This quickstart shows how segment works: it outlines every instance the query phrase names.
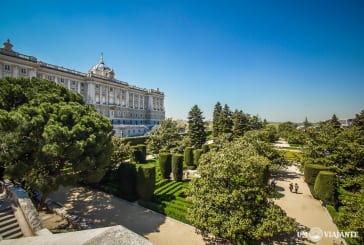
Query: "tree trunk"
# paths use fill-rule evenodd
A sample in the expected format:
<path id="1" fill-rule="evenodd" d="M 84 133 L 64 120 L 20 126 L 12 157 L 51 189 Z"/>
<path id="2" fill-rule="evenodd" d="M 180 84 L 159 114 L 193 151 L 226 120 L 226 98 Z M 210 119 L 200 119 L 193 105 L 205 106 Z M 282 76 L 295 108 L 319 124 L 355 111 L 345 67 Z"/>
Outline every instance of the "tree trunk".
<path id="1" fill-rule="evenodd" d="M 45 202 L 47 198 L 49 193 L 42 193 L 42 198 L 41 196 L 40 202 L 38 206 L 38 210 L 40 210 L 45 207 Z"/>

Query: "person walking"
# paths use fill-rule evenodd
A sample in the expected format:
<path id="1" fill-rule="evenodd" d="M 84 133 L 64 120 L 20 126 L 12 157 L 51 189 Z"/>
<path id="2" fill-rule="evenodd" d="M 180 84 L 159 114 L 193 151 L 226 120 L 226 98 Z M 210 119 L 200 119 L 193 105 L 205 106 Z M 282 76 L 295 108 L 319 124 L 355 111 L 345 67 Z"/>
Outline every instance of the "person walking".
<path id="1" fill-rule="evenodd" d="M 290 182 L 289 186 L 290 192 L 293 192 L 293 187 L 294 187 L 292 182 L 291 184 Z"/>
<path id="2" fill-rule="evenodd" d="M 276 184 L 275 179 L 274 178 L 271 182 L 271 185 L 274 190 L 276 186 Z"/>
<path id="3" fill-rule="evenodd" d="M 295 189 L 295 193 L 299 193 L 298 192 L 299 187 L 297 183 L 295 183 L 294 188 Z"/>

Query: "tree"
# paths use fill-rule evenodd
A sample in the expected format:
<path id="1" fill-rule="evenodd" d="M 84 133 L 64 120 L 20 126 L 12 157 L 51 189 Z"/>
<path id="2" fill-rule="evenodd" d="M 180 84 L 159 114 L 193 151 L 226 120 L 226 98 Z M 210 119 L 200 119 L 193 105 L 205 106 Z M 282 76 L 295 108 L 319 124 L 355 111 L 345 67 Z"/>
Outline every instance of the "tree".
<path id="1" fill-rule="evenodd" d="M 356 116 L 353 121 L 352 124 L 353 126 L 357 126 L 358 127 L 362 130 L 364 130 L 364 110 L 363 110 L 358 114 L 356 114 Z"/>
<path id="2" fill-rule="evenodd" d="M 155 154 L 159 153 L 160 150 L 165 149 L 163 150 L 168 150 L 176 146 L 177 142 L 181 139 L 181 137 L 178 130 L 177 124 L 178 123 L 170 118 L 166 119 L 161 121 L 160 126 L 158 127 L 151 133 L 147 142 L 149 148 L 151 152 Z"/>
<path id="3" fill-rule="evenodd" d="M 269 189 L 267 184 L 268 180 L 267 170 L 269 163 L 268 159 L 258 154 L 249 142 L 242 140 L 227 143 L 222 146 L 220 151 L 212 151 L 205 154 L 200 158 L 198 171 L 201 176 L 200 178 L 194 178 L 191 182 L 189 194 L 192 202 L 192 205 L 189 211 L 189 217 L 193 225 L 204 232 L 212 234 L 216 236 L 241 243 L 245 240 L 256 240 L 272 236 L 278 233 L 295 231 L 296 227 L 293 219 L 287 217 L 279 207 L 268 201 Z"/>
<path id="4" fill-rule="evenodd" d="M 221 114 L 220 115 L 220 119 L 221 133 L 227 134 L 228 133 L 232 133 L 233 122 L 232 119 L 232 113 L 228 105 L 226 104 L 225 104 Z"/>
<path id="5" fill-rule="evenodd" d="M 130 147 L 129 143 L 125 143 L 119 136 L 113 136 L 112 139 L 113 150 L 112 152 L 111 159 L 111 163 L 110 167 L 112 168 L 116 168 L 121 163 L 125 160 L 130 158 L 132 151 L 131 147 Z"/>
<path id="6" fill-rule="evenodd" d="M 338 129 L 341 127 L 341 123 L 340 122 L 335 114 L 333 114 L 333 115 L 329 123 L 330 123 L 330 124 L 333 128 Z"/>
<path id="7" fill-rule="evenodd" d="M 232 117 L 233 119 L 233 134 L 236 136 L 243 136 L 244 134 L 248 129 L 248 119 L 241 109 L 240 111 L 236 110 L 235 110 Z"/>
<path id="8" fill-rule="evenodd" d="M 42 204 L 50 192 L 56 190 L 59 185 L 79 180 L 91 183 L 100 181 L 109 165 L 112 148 L 111 138 L 113 134 L 111 121 L 97 112 L 93 106 L 85 105 L 81 96 L 51 82 L 37 79 L 15 79 L 8 78 L 0 80 L 0 126 L 0 161 L 4 164 L 6 176 L 21 181 L 25 181 L 26 185 L 42 192 Z M 6 102 L 10 95 L 16 97 Z M 16 89 L 22 87 L 21 91 Z"/>
<path id="9" fill-rule="evenodd" d="M 221 102 L 217 102 L 217 103 L 214 108 L 213 115 L 213 128 L 212 133 L 213 137 L 215 137 L 219 136 L 221 132 L 220 117 L 220 116 L 222 112 L 222 107 L 220 103 Z"/>
<path id="10" fill-rule="evenodd" d="M 206 139 L 206 134 L 203 119 L 204 121 L 204 118 L 202 114 L 202 112 L 196 104 L 195 106 L 193 106 L 188 116 L 188 134 L 191 140 L 192 146 L 195 148 L 201 148 L 201 146 L 205 143 Z"/>
<path id="11" fill-rule="evenodd" d="M 250 129 L 259 129 L 263 128 L 263 123 L 261 119 L 258 115 L 253 115 L 255 116 L 250 116 L 249 119 L 249 123 Z"/>
<path id="12" fill-rule="evenodd" d="M 305 119 L 303 123 L 305 129 L 309 128 L 309 127 L 313 125 L 308 121 L 307 117 L 305 117 Z"/>

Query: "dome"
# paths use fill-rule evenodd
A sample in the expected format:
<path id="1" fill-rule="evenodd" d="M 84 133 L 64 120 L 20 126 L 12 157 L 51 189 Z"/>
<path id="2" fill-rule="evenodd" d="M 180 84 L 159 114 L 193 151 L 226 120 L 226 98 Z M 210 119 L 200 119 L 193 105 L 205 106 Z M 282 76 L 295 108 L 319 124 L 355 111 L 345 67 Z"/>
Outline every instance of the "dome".
<path id="1" fill-rule="evenodd" d="M 89 71 L 89 73 L 104 76 L 110 78 L 114 78 L 114 73 L 113 69 L 112 69 L 105 65 L 103 57 L 103 54 L 101 54 L 100 60 L 99 64 L 94 65 Z"/>

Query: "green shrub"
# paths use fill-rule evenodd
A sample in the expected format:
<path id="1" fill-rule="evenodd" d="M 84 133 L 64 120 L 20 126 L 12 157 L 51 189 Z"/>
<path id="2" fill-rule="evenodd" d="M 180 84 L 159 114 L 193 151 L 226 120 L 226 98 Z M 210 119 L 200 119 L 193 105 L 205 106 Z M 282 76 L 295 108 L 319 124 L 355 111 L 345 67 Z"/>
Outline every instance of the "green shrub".
<path id="1" fill-rule="evenodd" d="M 174 154 L 176 155 L 172 155 L 172 171 L 174 180 L 178 181 L 182 181 L 183 173 L 183 155 L 179 154 Z"/>
<path id="2" fill-rule="evenodd" d="M 217 145 L 214 143 L 208 145 L 210 151 L 211 150 L 217 148 Z"/>
<path id="3" fill-rule="evenodd" d="M 203 145 L 202 146 L 202 151 L 203 153 L 207 153 L 209 150 L 209 145 L 205 144 Z"/>
<path id="4" fill-rule="evenodd" d="M 314 190 L 318 198 L 325 202 L 326 203 L 335 206 L 337 199 L 336 182 L 336 178 L 335 173 L 328 171 L 320 171 L 317 176 L 315 182 L 314 186 Z"/>
<path id="5" fill-rule="evenodd" d="M 151 199 L 155 190 L 156 176 L 155 166 L 151 166 L 145 165 L 146 166 L 141 166 L 138 168 L 137 179 L 137 186 L 136 186 L 138 197 L 139 199 L 147 201 Z"/>
<path id="6" fill-rule="evenodd" d="M 137 173 L 135 164 L 128 163 L 124 163 L 119 166 L 113 178 L 112 183 L 116 185 L 118 187 L 120 196 L 130 200 L 136 199 L 136 175 Z"/>
<path id="7" fill-rule="evenodd" d="M 314 185 L 316 177 L 320 171 L 326 170 L 330 170 L 330 168 L 322 165 L 312 164 L 305 164 L 304 171 L 304 175 L 306 183 L 307 183 L 310 185 Z"/>
<path id="8" fill-rule="evenodd" d="M 136 137 L 128 137 L 122 138 L 122 140 L 125 144 L 130 143 L 130 145 L 134 146 L 140 144 L 145 144 L 146 142 L 149 138 L 149 136 L 138 136 Z"/>
<path id="9" fill-rule="evenodd" d="M 191 147 L 186 147 L 185 151 L 184 152 L 184 159 L 185 165 L 189 166 L 193 165 L 193 148 Z"/>
<path id="10" fill-rule="evenodd" d="M 171 154 L 169 153 L 160 153 L 159 156 L 159 162 L 160 170 L 162 178 L 167 179 L 169 179 L 172 170 L 171 163 Z"/>
<path id="11" fill-rule="evenodd" d="M 145 144 L 138 144 L 137 146 L 140 151 L 141 151 L 142 155 L 142 159 L 143 161 L 141 162 L 145 162 L 146 160 L 147 152 L 147 148 Z"/>
<path id="12" fill-rule="evenodd" d="M 203 150 L 199 149 L 195 149 L 193 153 L 194 153 L 193 159 L 194 161 L 194 165 L 198 166 L 199 161 L 200 157 L 203 152 Z"/>
<path id="13" fill-rule="evenodd" d="M 143 163 L 144 161 L 143 153 L 142 152 L 139 148 L 138 146 L 133 146 L 132 149 L 132 158 L 131 160 L 136 163 Z"/>

